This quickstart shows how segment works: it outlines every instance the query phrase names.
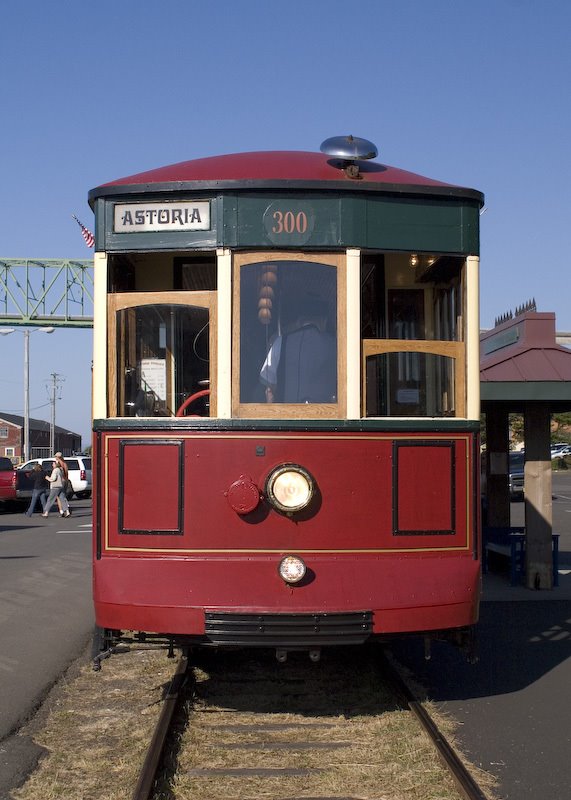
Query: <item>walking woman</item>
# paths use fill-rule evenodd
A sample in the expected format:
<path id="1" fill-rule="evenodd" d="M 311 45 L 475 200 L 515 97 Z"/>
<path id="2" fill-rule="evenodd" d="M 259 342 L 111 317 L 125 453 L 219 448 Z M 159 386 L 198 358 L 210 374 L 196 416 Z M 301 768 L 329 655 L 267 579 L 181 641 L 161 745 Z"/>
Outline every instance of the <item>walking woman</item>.
<path id="1" fill-rule="evenodd" d="M 69 514 L 65 514 L 64 511 L 61 500 L 61 496 L 65 495 L 67 499 L 67 493 L 68 485 L 70 485 L 68 467 L 66 462 L 61 452 L 56 452 L 54 457 L 57 465 L 62 470 L 63 486 L 63 492 L 57 498 L 57 502 L 59 510 L 60 516 L 68 516 L 72 513 L 72 509 L 68 506 Z"/>
<path id="2" fill-rule="evenodd" d="M 43 512 L 45 509 L 48 485 L 47 482 L 47 477 L 40 464 L 39 463 L 34 465 L 32 472 L 33 486 L 32 496 L 30 504 L 25 514 L 30 517 L 33 515 L 38 498 L 39 498 Z"/>
<path id="3" fill-rule="evenodd" d="M 47 478 L 51 485 L 50 492 L 44 510 L 43 517 L 48 517 L 50 510 L 58 497 L 61 504 L 62 516 L 66 517 L 70 516 L 69 506 L 65 492 L 65 482 L 63 470 L 56 460 L 54 461 L 51 474 Z"/>

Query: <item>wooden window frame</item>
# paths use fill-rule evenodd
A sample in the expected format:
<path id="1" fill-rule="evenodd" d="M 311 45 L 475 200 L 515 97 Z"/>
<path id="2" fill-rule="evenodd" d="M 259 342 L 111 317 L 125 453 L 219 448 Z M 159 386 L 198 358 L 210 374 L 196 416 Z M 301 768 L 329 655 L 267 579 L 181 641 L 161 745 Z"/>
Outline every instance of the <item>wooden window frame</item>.
<path id="1" fill-rule="evenodd" d="M 258 419 L 337 419 L 346 417 L 347 400 L 346 393 L 347 374 L 346 361 L 346 299 L 347 295 L 346 280 L 346 253 L 321 253 L 258 251 L 260 252 L 234 253 L 232 266 L 233 282 L 232 300 L 233 304 L 232 343 L 232 414 L 233 418 Z M 300 404 L 282 403 L 240 403 L 240 278 L 242 266 L 264 262 L 301 261 L 308 263 L 324 264 L 336 268 L 337 274 L 337 402 Z"/>
<path id="2" fill-rule="evenodd" d="M 210 326 L 209 337 L 210 417 L 216 417 L 217 380 L 217 294 L 215 290 L 209 291 L 169 291 L 157 293 L 128 292 L 108 295 L 108 356 L 107 360 L 108 414 L 110 418 L 117 418 L 117 367 L 116 348 L 117 344 L 116 315 L 118 311 L 127 309 L 153 305 L 165 305 L 196 306 L 208 309 Z"/>
<path id="3" fill-rule="evenodd" d="M 420 353 L 431 354 L 451 358 L 455 361 L 454 380 L 455 402 L 456 407 L 454 417 L 465 418 L 466 414 L 466 372 L 465 367 L 466 359 L 465 346 L 464 342 L 424 340 L 391 340 L 363 339 L 362 344 L 362 387 L 361 404 L 362 416 L 366 417 L 366 359 L 371 356 L 400 352 Z"/>

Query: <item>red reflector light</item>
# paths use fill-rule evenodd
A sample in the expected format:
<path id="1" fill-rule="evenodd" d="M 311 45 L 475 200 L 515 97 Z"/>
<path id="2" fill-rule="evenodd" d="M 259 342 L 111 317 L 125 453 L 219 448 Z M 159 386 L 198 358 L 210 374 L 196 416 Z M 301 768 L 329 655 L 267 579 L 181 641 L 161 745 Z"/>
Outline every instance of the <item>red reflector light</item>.
<path id="1" fill-rule="evenodd" d="M 80 480 L 86 480 L 86 472 L 83 468 L 81 471 L 80 469 Z"/>

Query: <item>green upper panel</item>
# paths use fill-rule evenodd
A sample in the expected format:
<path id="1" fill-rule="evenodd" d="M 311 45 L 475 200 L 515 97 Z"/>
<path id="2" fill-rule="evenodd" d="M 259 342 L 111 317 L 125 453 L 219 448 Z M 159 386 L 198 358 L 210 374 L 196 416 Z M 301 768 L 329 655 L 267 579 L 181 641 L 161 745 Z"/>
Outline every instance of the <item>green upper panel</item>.
<path id="1" fill-rule="evenodd" d="M 358 161 L 358 175 L 351 177 L 344 163 L 319 153 L 288 153 L 252 153 L 186 162 L 126 178 L 94 189 L 89 195 L 96 214 L 96 249 L 109 251 L 178 250 L 222 247 L 241 248 L 268 248 L 341 249 L 349 247 L 379 250 L 436 252 L 463 255 L 479 253 L 479 213 L 484 197 L 475 190 L 456 187 L 376 163 Z"/>

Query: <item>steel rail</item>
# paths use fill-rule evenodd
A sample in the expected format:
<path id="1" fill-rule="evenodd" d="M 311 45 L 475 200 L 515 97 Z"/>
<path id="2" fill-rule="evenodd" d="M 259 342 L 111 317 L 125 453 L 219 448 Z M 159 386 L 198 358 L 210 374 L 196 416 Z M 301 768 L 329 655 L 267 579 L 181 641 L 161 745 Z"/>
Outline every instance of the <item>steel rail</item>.
<path id="1" fill-rule="evenodd" d="M 384 676 L 393 689 L 401 698 L 418 720 L 434 745 L 455 783 L 462 796 L 468 800 L 489 800 L 488 796 L 483 792 L 460 758 L 424 707 L 415 697 L 402 678 L 390 663 L 384 653 L 380 656 L 380 665 Z"/>
<path id="2" fill-rule="evenodd" d="M 142 767 L 136 787 L 132 796 L 132 800 L 149 800 L 155 780 L 168 733 L 186 677 L 189 664 L 187 656 L 183 655 L 180 660 L 170 685 Z"/>

